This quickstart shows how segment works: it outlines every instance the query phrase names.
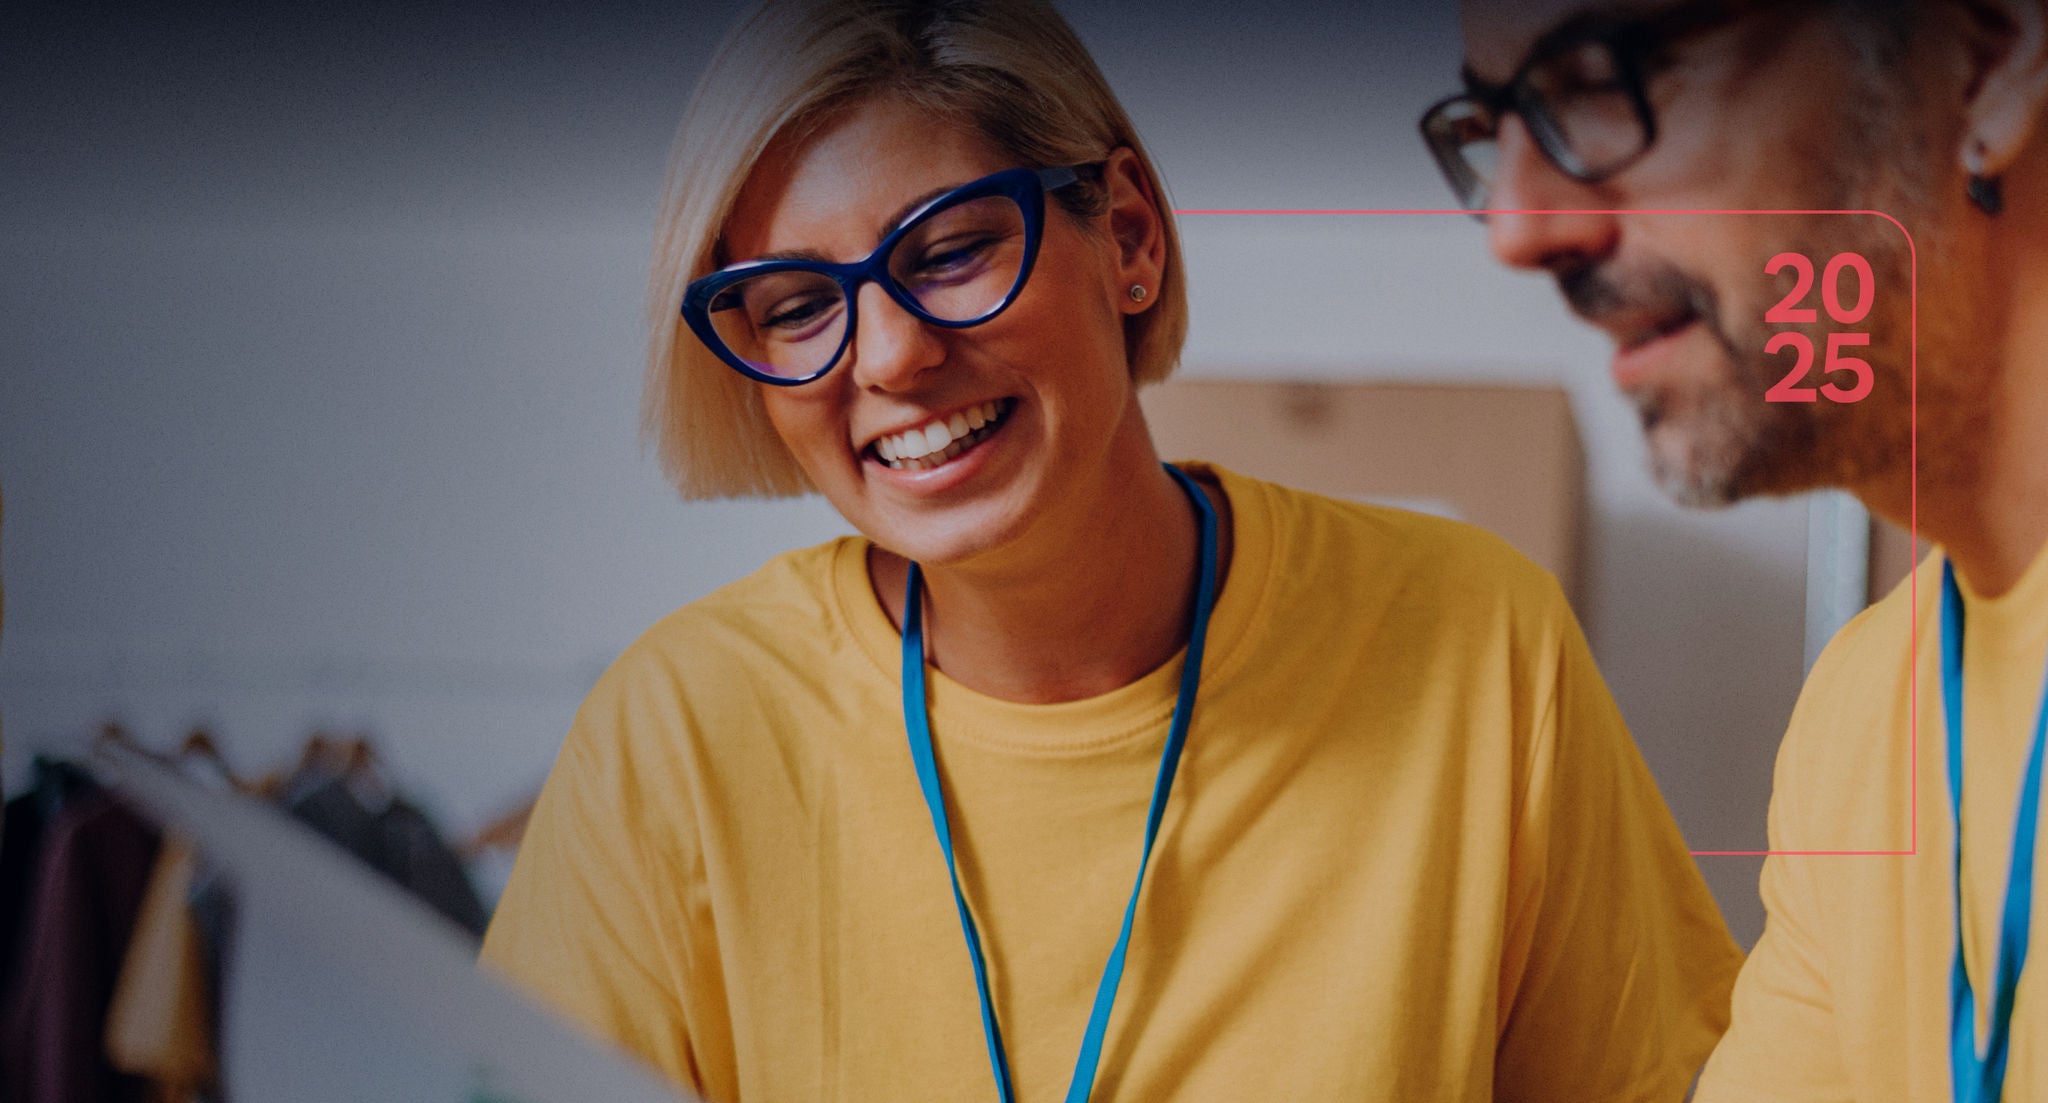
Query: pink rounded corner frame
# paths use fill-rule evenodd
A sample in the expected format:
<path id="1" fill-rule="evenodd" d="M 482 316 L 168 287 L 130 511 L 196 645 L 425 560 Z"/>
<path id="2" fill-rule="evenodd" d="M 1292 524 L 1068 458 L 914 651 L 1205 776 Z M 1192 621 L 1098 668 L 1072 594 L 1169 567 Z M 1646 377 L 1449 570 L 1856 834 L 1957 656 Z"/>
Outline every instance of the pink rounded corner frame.
<path id="1" fill-rule="evenodd" d="M 1569 214 L 1635 215 L 1758 215 L 1791 216 L 1844 215 L 1874 217 L 1890 222 L 1903 236 L 1909 248 L 1909 526 L 1914 544 L 1915 569 L 1909 573 L 1909 645 L 1906 659 L 1908 675 L 1909 741 L 1908 779 L 1910 848 L 1906 849 L 1831 850 L 1819 849 L 1689 850 L 1694 857 L 1908 857 L 1918 854 L 1918 691 L 1917 662 L 1921 639 L 1918 615 L 1918 568 L 1921 550 L 1918 528 L 1917 356 L 1918 352 L 1917 244 L 1901 221 L 1887 212 L 1869 209 L 1597 209 L 1589 208 L 1567 209 L 1362 208 L 1342 209 L 1286 208 L 1176 208 L 1175 216 L 1457 216 L 1463 218 L 1493 214 L 1564 215 Z"/>

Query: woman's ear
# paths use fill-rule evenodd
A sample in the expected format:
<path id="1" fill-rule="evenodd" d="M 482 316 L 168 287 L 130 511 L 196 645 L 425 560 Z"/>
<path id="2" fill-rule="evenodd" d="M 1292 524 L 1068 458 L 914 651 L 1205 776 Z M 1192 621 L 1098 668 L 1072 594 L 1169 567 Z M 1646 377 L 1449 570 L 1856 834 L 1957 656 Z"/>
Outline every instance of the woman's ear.
<path id="1" fill-rule="evenodd" d="M 1970 0 L 1964 5 L 1973 21 L 1972 45 L 1979 64 L 1965 108 L 1964 146 L 1957 154 L 1976 166 L 1971 170 L 1994 176 L 2007 170 L 2039 128 L 2044 106 L 2048 106 L 2048 0 Z"/>
<path id="2" fill-rule="evenodd" d="M 1158 298 L 1163 279 L 1167 248 L 1165 218 L 1156 195 L 1134 150 L 1121 146 L 1112 152 L 1103 166 L 1104 183 L 1108 193 L 1107 221 L 1117 250 L 1119 305 L 1124 314 L 1137 314 L 1149 309 Z"/>

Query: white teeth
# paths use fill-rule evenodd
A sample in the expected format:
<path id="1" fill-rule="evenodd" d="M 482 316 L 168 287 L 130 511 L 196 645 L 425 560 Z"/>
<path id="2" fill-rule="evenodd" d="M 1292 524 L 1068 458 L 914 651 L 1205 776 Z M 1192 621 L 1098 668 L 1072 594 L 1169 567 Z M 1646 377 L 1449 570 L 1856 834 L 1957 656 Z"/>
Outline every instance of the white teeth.
<path id="1" fill-rule="evenodd" d="M 943 420 L 878 439 L 874 443 L 875 452 L 886 464 L 900 469 L 919 470 L 944 462 L 972 445 L 968 438 L 996 422 L 1005 407 L 1001 399 L 955 413 Z"/>

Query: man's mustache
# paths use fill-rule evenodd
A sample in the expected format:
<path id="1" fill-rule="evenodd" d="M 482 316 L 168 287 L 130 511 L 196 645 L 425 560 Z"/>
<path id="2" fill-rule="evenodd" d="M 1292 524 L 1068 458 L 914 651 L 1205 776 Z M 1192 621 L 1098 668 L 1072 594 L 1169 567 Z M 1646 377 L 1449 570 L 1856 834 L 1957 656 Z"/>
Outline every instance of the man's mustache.
<path id="1" fill-rule="evenodd" d="M 1710 286 L 1675 269 L 1662 267 L 1623 277 L 1609 273 L 1598 264 L 1588 263 L 1560 270 L 1554 275 L 1561 294 L 1572 311 L 1587 322 L 1606 329 L 1637 333 L 1643 338 L 1691 318 L 1697 318 L 1732 355 L 1735 347 L 1720 324 L 1718 297 Z"/>

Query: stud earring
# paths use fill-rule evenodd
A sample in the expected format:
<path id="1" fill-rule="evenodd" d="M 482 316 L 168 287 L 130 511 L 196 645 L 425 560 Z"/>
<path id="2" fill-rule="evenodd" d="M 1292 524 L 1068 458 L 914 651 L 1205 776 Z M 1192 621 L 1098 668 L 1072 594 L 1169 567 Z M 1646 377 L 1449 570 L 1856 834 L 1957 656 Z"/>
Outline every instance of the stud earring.
<path id="1" fill-rule="evenodd" d="M 1134 284 L 1129 288 L 1128 295 L 1133 302 L 1141 303 L 1144 302 L 1148 294 L 1147 289 L 1142 285 Z"/>
<path id="2" fill-rule="evenodd" d="M 1999 215 L 2003 208 L 2002 179 L 1996 175 L 1988 175 L 1984 172 L 1986 151 L 1982 140 L 1975 140 L 1964 151 L 1964 166 L 1969 174 L 1966 190 L 1969 199 L 1989 216 Z"/>

